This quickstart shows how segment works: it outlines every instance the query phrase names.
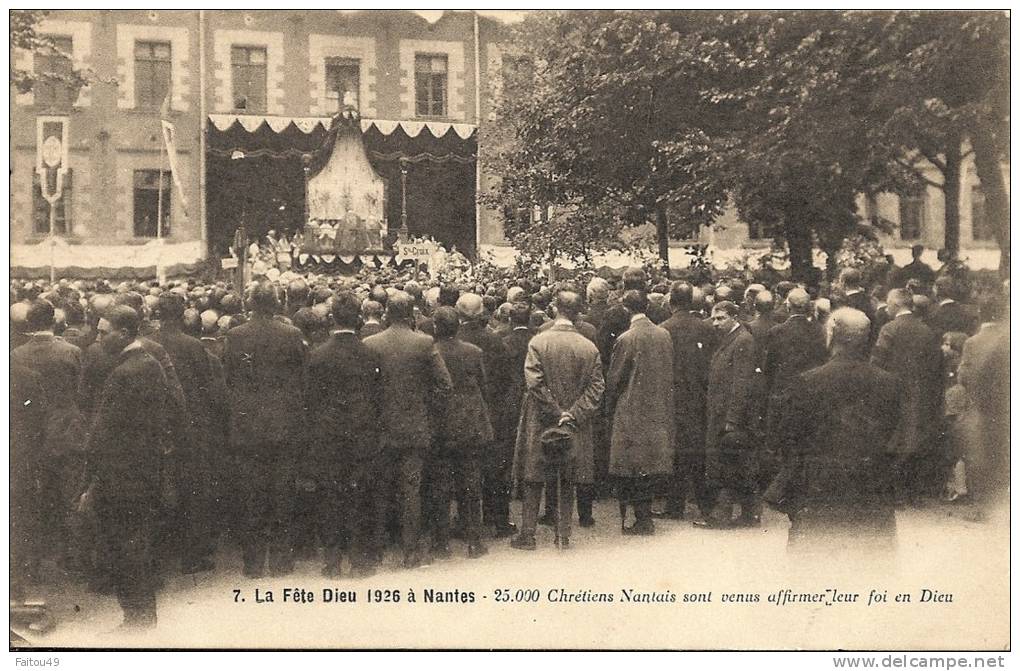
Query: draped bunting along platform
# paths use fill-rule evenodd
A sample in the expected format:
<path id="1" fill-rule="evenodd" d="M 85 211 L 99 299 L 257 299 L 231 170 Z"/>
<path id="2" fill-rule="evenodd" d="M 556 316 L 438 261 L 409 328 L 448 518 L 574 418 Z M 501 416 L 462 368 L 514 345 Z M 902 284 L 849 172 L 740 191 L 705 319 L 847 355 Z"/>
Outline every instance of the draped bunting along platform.
<path id="1" fill-rule="evenodd" d="M 210 251 L 213 256 L 225 256 L 236 228 L 243 225 L 252 237 L 261 238 L 270 231 L 290 235 L 303 230 L 309 218 L 305 194 L 305 167 L 314 175 L 330 156 L 324 151 L 335 119 L 320 118 L 214 114 L 207 119 L 207 204 Z M 357 119 L 368 163 L 383 183 L 383 214 L 391 237 L 406 222 L 408 236 L 430 236 L 448 247 L 471 253 L 475 247 L 475 169 L 477 150 L 477 128 L 469 124 L 421 121 Z M 304 165 L 304 156 L 311 155 L 311 166 Z"/>

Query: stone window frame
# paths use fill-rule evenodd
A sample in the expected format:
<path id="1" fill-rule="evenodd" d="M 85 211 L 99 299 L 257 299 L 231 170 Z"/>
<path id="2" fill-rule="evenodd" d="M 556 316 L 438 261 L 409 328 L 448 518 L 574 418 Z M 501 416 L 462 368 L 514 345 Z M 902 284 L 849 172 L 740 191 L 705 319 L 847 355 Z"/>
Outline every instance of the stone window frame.
<path id="1" fill-rule="evenodd" d="M 408 119 L 434 119 L 438 117 L 420 117 L 416 113 L 415 68 L 415 57 L 419 54 L 429 54 L 446 55 L 448 67 L 447 96 L 447 114 L 443 119 L 467 122 L 468 112 L 466 96 L 466 74 L 465 43 L 461 41 L 438 41 L 401 39 L 399 43 L 400 88 L 401 118 Z"/>
<path id="2" fill-rule="evenodd" d="M 77 71 L 89 69 L 92 55 L 92 23 L 87 21 L 69 21 L 46 19 L 39 23 L 37 34 L 64 37 L 70 37 L 72 41 L 72 68 Z M 15 67 L 28 71 L 34 71 L 34 53 L 28 50 L 18 50 L 13 56 Z M 72 105 L 73 108 L 82 108 L 91 106 L 91 89 L 87 84 L 80 88 L 77 98 Z M 15 104 L 22 106 L 35 106 L 34 93 L 30 92 L 15 94 Z"/>
<path id="3" fill-rule="evenodd" d="M 138 107 L 136 99 L 135 76 L 135 46 L 137 42 L 169 42 L 171 47 L 171 111 L 186 112 L 190 107 L 187 94 L 187 89 L 189 82 L 189 64 L 190 52 L 189 29 L 185 27 L 129 24 L 118 24 L 117 32 L 118 109 L 130 110 L 151 111 L 149 107 L 143 108 Z"/>
<path id="4" fill-rule="evenodd" d="M 211 112 L 228 113 L 248 113 L 233 107 L 233 90 L 231 52 L 232 46 L 261 47 L 266 49 L 267 70 L 266 115 L 285 115 L 284 66 L 284 33 L 272 31 L 230 30 L 217 29 L 213 32 L 214 106 Z"/>
<path id="5" fill-rule="evenodd" d="M 326 61 L 330 58 L 347 58 L 359 61 L 359 115 L 366 118 L 374 118 L 377 114 L 377 93 L 376 89 L 377 71 L 376 46 L 374 38 L 316 34 L 309 34 L 309 80 L 311 99 L 310 116 L 326 116 L 332 113 L 329 108 L 331 101 L 327 96 L 326 87 Z"/>

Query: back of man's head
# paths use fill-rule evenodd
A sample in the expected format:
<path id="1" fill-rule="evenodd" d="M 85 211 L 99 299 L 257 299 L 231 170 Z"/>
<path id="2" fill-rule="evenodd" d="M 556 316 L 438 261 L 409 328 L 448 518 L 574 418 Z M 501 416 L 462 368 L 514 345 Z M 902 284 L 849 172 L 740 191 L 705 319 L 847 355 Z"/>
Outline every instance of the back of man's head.
<path id="1" fill-rule="evenodd" d="M 763 315 L 771 313 L 774 307 L 774 300 L 771 292 L 764 290 L 757 293 L 755 297 L 754 308 L 757 313 Z"/>
<path id="2" fill-rule="evenodd" d="M 923 254 L 925 249 L 923 245 L 914 245 L 911 249 L 911 253 L 914 260 L 919 260 Z"/>
<path id="3" fill-rule="evenodd" d="M 134 309 L 139 316 L 144 315 L 144 299 L 142 295 L 134 291 L 128 291 L 117 294 L 115 298 L 115 303 L 118 305 L 124 305 Z"/>
<path id="4" fill-rule="evenodd" d="M 437 302 L 438 306 L 454 307 L 459 299 L 461 293 L 459 287 L 452 285 L 443 285 L 440 289 Z"/>
<path id="5" fill-rule="evenodd" d="M 384 313 L 384 306 L 375 300 L 367 299 L 361 305 L 362 314 L 366 320 L 370 319 L 381 320 Z"/>
<path id="6" fill-rule="evenodd" d="M 28 331 L 46 331 L 54 328 L 55 314 L 55 308 L 50 302 L 40 299 L 34 299 L 29 303 L 25 320 L 26 327 Z"/>
<path id="7" fill-rule="evenodd" d="M 184 312 L 182 320 L 183 325 L 183 329 L 185 333 L 194 337 L 200 337 L 202 330 L 202 323 L 199 310 L 195 308 L 187 308 Z"/>
<path id="8" fill-rule="evenodd" d="M 372 300 L 384 306 L 386 305 L 389 299 L 389 294 L 386 289 L 386 288 L 381 285 L 377 285 L 372 288 L 370 295 Z"/>
<path id="9" fill-rule="evenodd" d="M 434 329 L 437 338 L 453 338 L 457 333 L 459 328 L 460 320 L 457 310 L 448 306 L 441 306 L 436 311 L 433 317 Z"/>
<path id="10" fill-rule="evenodd" d="M 465 293 L 460 296 L 456 303 L 456 312 L 459 313 L 460 317 L 466 321 L 476 320 L 484 317 L 485 308 L 484 303 L 484 299 L 479 295 L 472 293 Z"/>
<path id="11" fill-rule="evenodd" d="M 293 324 L 302 331 L 305 336 L 310 339 L 322 326 L 322 323 L 318 314 L 311 307 L 302 307 L 295 312 L 293 318 Z"/>
<path id="12" fill-rule="evenodd" d="M 778 301 L 786 300 L 789 293 L 798 286 L 793 282 L 786 280 L 778 282 L 775 286 L 774 295 Z"/>
<path id="13" fill-rule="evenodd" d="M 648 310 L 648 297 L 643 291 L 633 290 L 627 290 L 622 296 L 621 303 L 632 315 L 643 314 Z"/>
<path id="14" fill-rule="evenodd" d="M 413 317 L 414 302 L 410 295 L 402 291 L 397 291 L 390 296 L 386 306 L 386 313 L 387 321 L 391 324 L 397 321 L 409 322 Z"/>
<path id="15" fill-rule="evenodd" d="M 800 287 L 795 287 L 789 291 L 786 301 L 791 314 L 806 315 L 810 312 L 811 306 L 811 298 L 808 292 L 804 289 Z"/>
<path id="16" fill-rule="evenodd" d="M 138 312 L 131 307 L 125 304 L 118 304 L 111 307 L 103 313 L 103 317 L 115 330 L 124 330 L 131 337 L 137 337 L 141 322 L 141 318 Z"/>
<path id="17" fill-rule="evenodd" d="M 887 306 L 887 311 L 891 314 L 897 314 L 904 310 L 913 310 L 913 296 L 908 290 L 896 288 L 889 291 L 886 302 Z"/>
<path id="18" fill-rule="evenodd" d="M 864 313 L 852 308 L 844 307 L 833 311 L 829 317 L 828 324 L 831 328 L 831 344 L 855 352 L 862 352 L 867 345 L 870 333 L 871 322 Z"/>
<path id="19" fill-rule="evenodd" d="M 863 279 L 861 271 L 856 268 L 844 268 L 840 274 L 839 281 L 842 286 L 849 289 L 854 289 L 861 288 Z"/>
<path id="20" fill-rule="evenodd" d="M 713 313 L 720 312 L 732 318 L 736 318 L 739 314 L 739 308 L 733 301 L 725 300 L 714 304 L 712 309 Z"/>
<path id="21" fill-rule="evenodd" d="M 572 292 L 560 292 L 556 297 L 555 304 L 558 315 L 571 321 L 576 320 L 580 313 L 582 303 L 579 295 Z"/>
<path id="22" fill-rule="evenodd" d="M 185 302 L 183 298 L 177 294 L 166 292 L 159 297 L 157 306 L 159 315 L 161 321 L 177 323 L 183 322 L 185 307 Z"/>
<path id="23" fill-rule="evenodd" d="M 937 298 L 941 300 L 950 299 L 959 300 L 957 288 L 957 282 L 951 276 L 943 276 L 936 279 L 934 286 L 934 291 Z"/>
<path id="24" fill-rule="evenodd" d="M 608 298 L 610 291 L 609 283 L 602 277 L 593 277 L 589 282 L 586 289 L 588 304 L 600 304 L 605 302 Z"/>
<path id="25" fill-rule="evenodd" d="M 643 291 L 647 290 L 647 276 L 643 269 L 639 268 L 628 268 L 623 275 L 623 288 L 625 291 L 630 290 L 636 290 Z"/>
<path id="26" fill-rule="evenodd" d="M 530 322 L 531 311 L 531 307 L 527 302 L 519 301 L 512 304 L 509 316 L 510 323 L 513 327 L 528 326 Z"/>
<path id="27" fill-rule="evenodd" d="M 694 291 L 692 285 L 684 281 L 674 281 L 670 288 L 669 303 L 672 309 L 676 311 L 687 310 L 693 309 L 693 301 Z"/>
<path id="28" fill-rule="evenodd" d="M 249 298 L 252 310 L 257 313 L 263 315 L 273 315 L 279 310 L 279 302 L 277 292 L 275 286 L 267 282 L 253 285 Z"/>
<path id="29" fill-rule="evenodd" d="M 362 304 L 352 292 L 348 291 L 342 291 L 333 298 L 331 302 L 331 314 L 333 322 L 340 328 L 356 329 L 358 326 L 362 308 Z"/>
<path id="30" fill-rule="evenodd" d="M 308 302 L 310 290 L 309 286 L 306 280 L 302 278 L 295 278 L 287 285 L 286 292 L 287 302 L 291 309 L 294 309 L 305 306 Z"/>

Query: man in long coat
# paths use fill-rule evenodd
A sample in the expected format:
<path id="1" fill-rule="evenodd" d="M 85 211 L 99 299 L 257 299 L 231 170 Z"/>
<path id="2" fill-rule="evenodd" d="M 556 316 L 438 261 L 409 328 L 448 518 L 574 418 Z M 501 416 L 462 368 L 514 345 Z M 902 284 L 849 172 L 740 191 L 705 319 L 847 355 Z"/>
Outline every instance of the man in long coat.
<path id="1" fill-rule="evenodd" d="M 81 492 L 82 449 L 85 421 L 78 407 L 77 393 L 82 363 L 82 351 L 54 335 L 54 306 L 45 300 L 35 299 L 28 306 L 26 321 L 29 340 L 11 351 L 11 363 L 21 365 L 38 373 L 45 394 L 33 402 L 45 414 L 44 431 L 41 442 L 28 447 L 38 452 L 40 470 L 32 476 L 40 485 L 34 508 L 40 516 L 42 534 L 35 540 L 39 547 L 57 548 L 61 559 L 73 563 L 78 549 L 69 546 L 69 523 L 70 507 L 75 495 Z"/>
<path id="2" fill-rule="evenodd" d="M 180 442 L 181 448 L 175 452 L 173 459 L 178 495 L 178 508 L 176 518 L 170 522 L 174 529 L 166 545 L 179 544 L 183 574 L 213 569 L 214 537 L 211 504 L 211 485 L 214 461 L 211 452 L 216 446 L 208 443 L 216 417 L 211 412 L 217 401 L 211 398 L 213 375 L 209 355 L 199 340 L 184 333 L 184 299 L 177 294 L 166 292 L 159 297 L 160 330 L 150 338 L 163 347 L 172 362 L 185 398 L 185 426 L 186 440 Z"/>
<path id="3" fill-rule="evenodd" d="M 703 516 L 710 512 L 711 503 L 708 499 L 704 476 L 706 399 L 710 364 L 717 337 L 715 331 L 695 310 L 693 299 L 693 288 L 689 283 L 677 281 L 672 285 L 670 293 L 670 306 L 674 314 L 660 325 L 670 334 L 673 348 L 673 395 L 676 423 L 674 469 L 667 493 L 666 517 L 676 519 L 683 517 L 689 486 Z"/>
<path id="4" fill-rule="evenodd" d="M 738 307 L 729 300 L 714 304 L 711 317 L 712 323 L 721 335 L 710 366 L 707 406 L 706 449 L 706 480 L 714 506 L 707 519 L 695 521 L 695 526 L 725 528 L 734 525 L 732 517 L 734 504 L 740 502 L 741 511 L 740 524 L 752 525 L 757 522 L 754 458 L 751 432 L 753 424 L 753 379 L 756 360 L 753 336 L 737 321 Z"/>
<path id="5" fill-rule="evenodd" d="M 482 350 L 486 379 L 482 392 L 489 413 L 506 401 L 508 351 L 502 339 L 485 327 L 485 312 L 482 296 L 468 292 L 459 297 L 456 304 L 456 311 L 461 320 L 456 339 L 476 346 Z M 506 535 L 510 510 L 510 473 L 513 457 L 508 441 L 496 441 L 482 447 L 482 525 L 491 525 L 497 535 Z"/>
<path id="6" fill-rule="evenodd" d="M 458 503 L 458 513 L 463 523 L 469 558 L 478 558 L 488 552 L 481 538 L 482 488 L 482 460 L 486 451 L 492 448 L 494 436 L 489 406 L 484 397 L 487 380 L 484 352 L 476 345 L 461 340 L 457 335 L 460 327 L 458 311 L 448 307 L 439 307 L 433 317 L 436 345 L 451 376 L 452 390 L 442 413 L 437 418 L 437 445 L 430 469 L 431 488 L 429 505 L 433 536 L 433 551 L 442 556 L 449 557 L 449 506 L 455 496 Z"/>
<path id="7" fill-rule="evenodd" d="M 818 322 L 807 318 L 811 305 L 809 294 L 803 288 L 795 288 L 788 293 L 787 302 L 789 315 L 788 319 L 770 330 L 765 345 L 765 356 L 764 373 L 767 385 L 766 401 L 766 432 L 759 465 L 761 470 L 759 482 L 765 486 L 774 474 L 778 457 L 777 428 L 781 422 L 783 413 L 787 411 L 791 392 L 796 385 L 800 374 L 825 362 L 828 355 L 823 328 Z"/>
<path id="8" fill-rule="evenodd" d="M 883 326 L 871 353 L 871 363 L 899 377 L 904 396 L 901 417 L 896 436 L 896 450 L 900 456 L 900 498 L 920 496 L 925 491 L 934 492 L 939 482 L 941 460 L 937 456 L 935 438 L 938 427 L 943 387 L 941 380 L 942 357 L 939 343 L 935 335 L 912 310 L 912 298 L 908 290 L 893 289 L 887 297 L 887 310 L 892 320 Z"/>
<path id="9" fill-rule="evenodd" d="M 377 356 L 381 371 L 381 431 L 379 455 L 374 470 L 375 486 L 375 550 L 380 554 L 385 543 L 387 517 L 391 498 L 396 495 L 400 511 L 403 562 L 406 567 L 415 567 L 423 561 L 422 550 L 419 546 L 421 518 L 421 486 L 423 469 L 431 451 L 433 434 L 432 418 L 438 401 L 445 400 L 452 388 L 451 378 L 431 336 L 413 330 L 413 299 L 405 292 L 396 292 L 388 299 L 386 312 L 387 330 L 365 339 L 364 344 Z"/>
<path id="10" fill-rule="evenodd" d="M 95 511 L 113 586 L 124 615 L 124 627 L 154 627 L 156 623 L 156 577 L 154 573 L 154 548 L 157 512 L 161 504 L 163 457 L 172 433 L 183 429 L 172 421 L 173 402 L 165 374 L 156 360 L 146 353 L 137 338 L 141 319 L 131 307 L 120 305 L 108 310 L 98 324 L 100 346 L 117 358 L 99 397 L 87 443 L 86 475 L 88 486 L 78 503 L 82 511 L 91 508 Z"/>
<path id="11" fill-rule="evenodd" d="M 332 302 L 331 313 L 335 328 L 329 339 L 310 354 L 307 375 L 307 398 L 309 440 L 300 465 L 301 473 L 316 486 L 316 526 L 325 551 L 324 576 L 334 578 L 340 576 L 340 565 L 344 554 L 349 556 L 353 573 L 363 576 L 371 573 L 370 549 L 373 479 L 372 465 L 378 454 L 381 372 L 378 357 L 358 337 L 360 302 L 352 293 L 342 292 Z"/>
<path id="12" fill-rule="evenodd" d="M 623 530 L 626 535 L 650 535 L 655 532 L 651 512 L 654 479 L 673 472 L 675 431 L 673 397 L 673 347 L 669 332 L 653 324 L 646 315 L 647 297 L 643 292 L 632 290 L 624 294 L 622 304 L 631 314 L 631 327 L 616 340 L 606 381 L 607 406 L 612 420 L 612 430 L 609 473 L 621 481 L 621 501 L 626 500 L 633 506 L 636 522 Z"/>
<path id="13" fill-rule="evenodd" d="M 892 550 L 895 546 L 895 519 L 891 487 L 895 475 L 892 439 L 898 422 L 902 386 L 893 375 L 869 363 L 866 357 L 870 336 L 870 322 L 861 311 L 842 307 L 831 314 L 831 357 L 827 363 L 799 375 L 791 387 L 789 412 L 784 413 L 776 429 L 782 448 L 781 469 L 764 497 L 770 504 L 789 515 L 792 523 L 789 535 L 790 550 L 821 552 L 825 558 Z"/>
<path id="14" fill-rule="evenodd" d="M 285 575 L 294 568 L 290 539 L 295 491 L 296 450 L 302 439 L 304 412 L 303 403 L 305 352 L 301 331 L 273 318 L 280 306 L 273 285 L 263 284 L 253 288 L 250 300 L 254 314 L 252 320 L 228 332 L 225 340 L 223 364 L 231 401 L 231 451 L 237 462 L 240 493 L 243 501 L 242 546 L 245 576 L 262 577 L 267 561 L 270 574 Z"/>
<path id="15" fill-rule="evenodd" d="M 511 331 L 502 338 L 508 352 L 505 367 L 507 379 L 503 402 L 492 408 L 496 440 L 501 443 L 502 449 L 511 455 L 511 466 L 524 400 L 527 393 L 524 368 L 530 341 L 534 337 L 529 325 L 531 310 L 529 304 L 519 301 L 512 305 L 509 316 Z M 512 535 L 516 532 L 516 525 L 508 521 L 507 525 L 494 531 L 494 537 L 500 538 Z"/>
<path id="16" fill-rule="evenodd" d="M 530 341 L 525 367 L 525 381 L 528 392 L 525 398 L 516 445 L 514 467 L 515 479 L 524 489 L 524 496 L 521 533 L 510 543 L 515 548 L 529 550 L 534 549 L 539 504 L 544 486 L 552 468 L 543 449 L 542 434 L 549 428 L 571 426 L 571 447 L 566 466 L 561 473 L 561 482 L 568 485 L 559 500 L 559 516 L 563 535 L 560 540 L 568 543 L 574 496 L 571 490 L 574 483 L 592 483 L 594 474 L 592 431 L 592 420 L 599 407 L 605 386 L 598 349 L 578 332 L 574 324 L 580 312 L 581 298 L 574 292 L 561 292 L 556 299 L 556 325 L 537 335 Z"/>

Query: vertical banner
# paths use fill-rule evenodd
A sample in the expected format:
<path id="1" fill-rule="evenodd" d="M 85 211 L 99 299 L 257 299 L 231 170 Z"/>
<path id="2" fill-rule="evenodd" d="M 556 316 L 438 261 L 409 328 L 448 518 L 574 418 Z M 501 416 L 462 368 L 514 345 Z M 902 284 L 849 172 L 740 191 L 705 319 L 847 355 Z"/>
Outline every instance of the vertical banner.
<path id="1" fill-rule="evenodd" d="M 177 161 L 176 142 L 176 130 L 173 123 L 164 119 L 161 119 L 162 132 L 172 179 L 178 190 L 181 202 L 182 212 L 186 218 L 188 215 L 188 206 L 181 179 Z"/>
<path id="2" fill-rule="evenodd" d="M 64 176 L 69 168 L 68 151 L 69 117 L 59 117 L 43 116 L 37 118 L 37 143 L 36 172 L 39 177 L 42 196 L 53 208 L 62 196 Z"/>

